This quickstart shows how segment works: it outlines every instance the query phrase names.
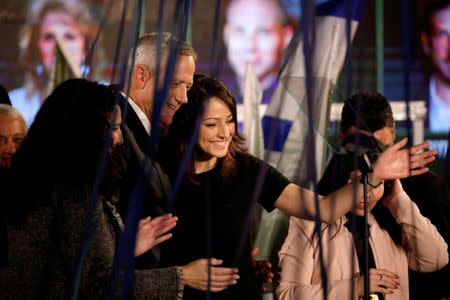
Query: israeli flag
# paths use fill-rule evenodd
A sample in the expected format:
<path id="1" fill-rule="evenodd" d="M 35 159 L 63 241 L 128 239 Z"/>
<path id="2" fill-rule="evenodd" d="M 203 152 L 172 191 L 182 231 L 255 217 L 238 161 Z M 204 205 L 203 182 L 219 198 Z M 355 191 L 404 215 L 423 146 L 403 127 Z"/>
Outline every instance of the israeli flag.
<path id="1" fill-rule="evenodd" d="M 303 36 L 301 36 L 296 47 L 288 58 L 287 62 L 281 72 L 279 83 L 268 106 L 262 121 L 266 155 L 266 159 L 286 176 L 295 182 L 307 186 L 310 180 L 308 169 L 313 163 L 316 168 L 316 174 L 320 174 L 324 159 L 326 142 L 324 138 L 328 123 L 330 104 L 330 94 L 336 82 L 343 65 L 348 45 L 354 37 L 365 1 L 361 0 L 332 0 L 320 4 L 315 7 L 315 15 L 310 23 L 303 22 L 303 33 L 308 33 L 311 44 L 310 52 L 304 48 Z M 312 120 L 314 131 L 314 136 L 308 137 L 308 119 Z M 308 150 L 308 143 L 315 143 L 315 152 L 312 156 Z M 347 21 L 346 16 L 350 17 L 350 42 L 347 37 Z M 310 57 L 311 75 L 307 71 L 305 57 Z M 307 79 L 310 86 L 311 95 L 307 96 Z M 306 18 L 305 13 L 301 18 Z M 308 111 L 308 101 L 310 106 Z"/>

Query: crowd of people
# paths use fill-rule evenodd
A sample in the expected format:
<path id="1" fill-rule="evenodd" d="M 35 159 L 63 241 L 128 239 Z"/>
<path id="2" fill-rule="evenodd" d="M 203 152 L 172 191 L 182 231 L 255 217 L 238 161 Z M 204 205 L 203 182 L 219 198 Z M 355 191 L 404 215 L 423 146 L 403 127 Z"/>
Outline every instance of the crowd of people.
<path id="1" fill-rule="evenodd" d="M 365 135 L 377 149 L 368 178 L 370 241 L 369 274 L 364 274 L 361 252 L 360 217 L 364 208 L 361 204 L 364 188 L 348 159 L 333 159 L 324 176 L 318 194 L 292 183 L 273 167 L 246 152 L 245 138 L 238 130 L 236 100 L 223 83 L 207 75 L 195 75 L 197 54 L 189 44 L 168 33 L 151 33 L 140 37 L 130 61 L 130 82 L 122 86 L 108 86 L 84 79 L 74 79 L 61 83 L 44 101 L 28 131 L 21 114 L 6 104 L 0 107 L 0 157 L 3 188 L 1 224 L 1 295 L 7 298 L 103 298 L 128 297 L 144 299 L 258 299 L 262 281 L 270 282 L 276 270 L 270 270 L 270 264 L 253 260 L 255 206 L 260 205 L 268 211 L 278 208 L 291 217 L 289 234 L 280 253 L 280 276 L 277 292 L 282 299 L 322 298 L 325 289 L 329 298 L 360 296 L 364 293 L 363 278 L 370 275 L 370 291 L 386 299 L 407 299 L 429 278 L 448 280 L 448 207 L 448 190 L 424 165 L 434 160 L 437 151 L 427 150 L 427 142 L 407 148 L 405 139 L 395 143 L 395 126 L 389 104 L 381 95 L 359 94 L 347 100 L 343 115 L 342 136 L 347 140 Z M 322 279 L 318 243 L 322 243 L 321 249 L 328 279 Z M 450 296 L 445 287 L 432 290 L 438 298 Z M 165 98 L 155 97 L 155 90 L 166 90 Z M 431 190 L 428 194 L 413 189 L 418 185 Z M 363 106 L 364 118 L 354 113 L 359 106 Z M 441 198 L 434 197 L 432 193 L 438 185 Z M 321 241 L 315 236 L 316 226 L 320 226 Z M 383 112 L 376 113 L 369 108 L 372 103 Z M 160 79 L 170 70 L 167 83 Z M 421 278 L 418 272 L 434 272 Z"/>

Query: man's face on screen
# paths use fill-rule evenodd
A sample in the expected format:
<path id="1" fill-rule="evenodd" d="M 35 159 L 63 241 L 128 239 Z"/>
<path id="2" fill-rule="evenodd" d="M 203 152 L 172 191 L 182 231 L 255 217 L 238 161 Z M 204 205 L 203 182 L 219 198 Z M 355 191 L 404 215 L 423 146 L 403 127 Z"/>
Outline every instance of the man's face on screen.
<path id="1" fill-rule="evenodd" d="M 425 51 L 430 57 L 432 61 L 435 71 L 446 81 L 450 83 L 450 6 L 449 6 L 433 14 L 431 18 L 431 36 L 428 37 L 428 43 L 426 47 L 429 47 Z"/>
<path id="2" fill-rule="evenodd" d="M 227 49 L 228 60 L 231 66 L 239 78 L 244 79 L 246 64 L 252 64 L 255 74 L 261 82 L 268 76 L 276 76 L 278 72 L 283 51 L 288 44 L 292 36 L 292 28 L 281 24 L 281 10 L 278 4 L 273 1 L 238 0 L 231 2 L 227 10 L 227 18 L 224 30 L 224 38 Z"/>

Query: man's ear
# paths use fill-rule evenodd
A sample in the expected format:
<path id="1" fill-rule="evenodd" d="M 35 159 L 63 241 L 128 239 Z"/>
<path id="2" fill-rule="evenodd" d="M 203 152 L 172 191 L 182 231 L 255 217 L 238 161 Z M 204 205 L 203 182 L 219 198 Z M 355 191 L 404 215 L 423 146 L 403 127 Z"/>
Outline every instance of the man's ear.
<path id="1" fill-rule="evenodd" d="M 430 56 L 431 53 L 430 48 L 430 41 L 428 36 L 425 32 L 421 32 L 421 42 L 423 49 L 424 53 L 428 56 Z"/>
<path id="2" fill-rule="evenodd" d="M 143 65 L 139 64 L 134 67 L 133 78 L 136 83 L 136 87 L 139 89 L 143 89 L 147 83 L 150 78 L 150 73 L 148 69 Z"/>

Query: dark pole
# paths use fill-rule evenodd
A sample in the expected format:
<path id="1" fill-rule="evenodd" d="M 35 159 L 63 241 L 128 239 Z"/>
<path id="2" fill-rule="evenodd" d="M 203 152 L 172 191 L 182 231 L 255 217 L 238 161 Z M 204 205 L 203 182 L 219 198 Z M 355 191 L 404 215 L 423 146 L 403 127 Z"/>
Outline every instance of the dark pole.
<path id="1" fill-rule="evenodd" d="M 361 182 L 363 185 L 363 192 L 364 214 L 364 243 L 363 247 L 364 253 L 364 266 L 362 266 L 364 271 L 364 300 L 370 300 L 369 292 L 370 294 L 369 287 L 370 283 L 369 274 L 369 238 L 368 215 L 369 213 L 367 199 L 367 186 L 369 185 L 368 178 L 369 173 L 373 172 L 373 169 L 367 153 L 363 153 L 358 161 L 359 165 L 359 169 L 361 172 Z"/>
<path id="2" fill-rule="evenodd" d="M 368 241 L 369 237 L 368 218 L 367 191 L 368 177 L 368 173 L 366 172 L 362 175 L 363 187 L 363 192 L 364 214 L 364 267 L 364 300 L 370 300 L 369 291 L 369 267 L 368 263 L 369 257 L 368 251 L 369 243 Z"/>

